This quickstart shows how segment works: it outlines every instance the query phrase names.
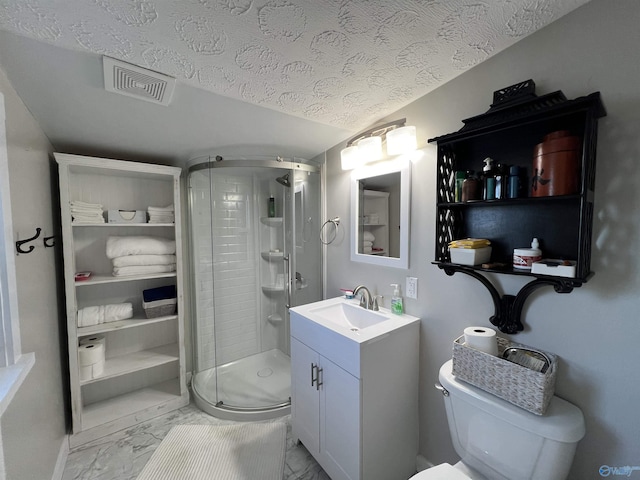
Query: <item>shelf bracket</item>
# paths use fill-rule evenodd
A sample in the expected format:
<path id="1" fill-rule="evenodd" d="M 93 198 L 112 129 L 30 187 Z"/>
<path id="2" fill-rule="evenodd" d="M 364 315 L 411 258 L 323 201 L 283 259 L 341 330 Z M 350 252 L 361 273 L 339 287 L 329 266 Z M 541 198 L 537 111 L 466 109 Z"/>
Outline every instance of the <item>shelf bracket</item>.
<path id="1" fill-rule="evenodd" d="M 489 292 L 492 298 L 494 304 L 495 314 L 489 319 L 492 324 L 498 328 L 501 332 L 509 334 L 516 334 L 525 328 L 521 321 L 522 310 L 526 301 L 531 294 L 538 289 L 545 286 L 553 286 L 556 293 L 568 293 L 572 292 L 574 287 L 581 286 L 569 278 L 564 279 L 560 278 L 537 278 L 522 287 L 516 296 L 510 295 L 500 295 L 495 287 L 488 278 L 478 271 L 448 265 L 440 266 L 448 276 L 452 276 L 455 272 L 460 272 L 470 276 L 481 282 Z"/>

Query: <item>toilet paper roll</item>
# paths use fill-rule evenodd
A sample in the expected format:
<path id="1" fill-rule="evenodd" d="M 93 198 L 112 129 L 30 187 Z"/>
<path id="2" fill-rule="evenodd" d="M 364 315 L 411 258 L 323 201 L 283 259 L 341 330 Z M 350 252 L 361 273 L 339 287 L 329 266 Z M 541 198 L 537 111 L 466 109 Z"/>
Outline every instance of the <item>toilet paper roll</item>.
<path id="1" fill-rule="evenodd" d="M 78 347 L 78 358 L 80 366 L 88 366 L 96 364 L 100 362 L 104 362 L 105 358 L 105 352 L 104 345 L 100 343 L 87 343 Z"/>
<path id="2" fill-rule="evenodd" d="M 92 365 L 80 366 L 80 380 L 81 382 L 90 380 L 95 378 L 103 374 L 104 370 L 105 361 L 104 360 Z"/>
<path id="3" fill-rule="evenodd" d="M 492 329 L 484 327 L 472 326 L 464 329 L 464 333 L 465 345 L 467 346 L 491 355 L 497 356 L 498 352 L 497 344 L 496 331 Z"/>
<path id="4" fill-rule="evenodd" d="M 79 343 L 79 345 L 85 345 L 91 343 L 99 343 L 103 345 L 106 351 L 106 337 L 103 335 L 93 335 L 93 336 L 82 338 Z"/>

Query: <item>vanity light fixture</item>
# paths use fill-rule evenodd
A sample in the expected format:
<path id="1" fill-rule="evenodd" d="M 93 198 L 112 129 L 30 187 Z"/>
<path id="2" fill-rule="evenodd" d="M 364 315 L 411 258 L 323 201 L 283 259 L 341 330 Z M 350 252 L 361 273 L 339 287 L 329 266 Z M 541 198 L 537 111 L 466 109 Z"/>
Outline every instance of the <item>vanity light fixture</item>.
<path id="1" fill-rule="evenodd" d="M 357 145 L 353 145 L 345 148 L 341 151 L 341 164 L 343 170 L 350 170 L 358 168 L 362 166 L 366 163 L 364 158 L 361 154 L 361 152 Z"/>
<path id="2" fill-rule="evenodd" d="M 387 150 L 387 155 L 399 155 L 411 152 L 417 148 L 416 127 L 414 126 L 404 126 L 390 131 L 386 134 Z"/>
<path id="3" fill-rule="evenodd" d="M 416 129 L 414 126 L 405 126 L 406 118 L 395 121 L 379 125 L 359 134 L 348 141 L 346 147 L 341 152 L 341 162 L 343 170 L 349 170 L 361 167 L 368 163 L 383 159 L 382 144 L 384 140 L 386 143 L 387 156 L 395 156 L 413 151 L 417 148 Z"/>
<path id="4" fill-rule="evenodd" d="M 359 155 L 364 159 L 365 159 L 365 163 L 376 161 L 382 158 L 382 138 L 379 136 L 373 136 L 360 139 L 357 143 L 357 147 L 359 151 Z"/>

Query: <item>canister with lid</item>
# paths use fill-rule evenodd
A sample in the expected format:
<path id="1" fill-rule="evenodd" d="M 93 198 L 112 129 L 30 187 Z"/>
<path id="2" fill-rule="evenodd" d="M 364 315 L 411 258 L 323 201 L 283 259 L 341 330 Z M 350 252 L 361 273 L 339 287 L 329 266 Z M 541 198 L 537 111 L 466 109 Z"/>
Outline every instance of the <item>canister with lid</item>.
<path id="1" fill-rule="evenodd" d="M 531 270 L 533 263 L 541 260 L 542 258 L 541 251 L 539 247 L 539 243 L 537 238 L 533 238 L 531 245 L 531 248 L 516 248 L 513 252 L 513 268 L 524 270 Z"/>
<path id="2" fill-rule="evenodd" d="M 537 145 L 534 150 L 532 185 L 532 197 L 567 195 L 578 193 L 579 183 L 581 141 L 580 137 L 570 135 L 569 131 L 561 130 L 549 134 L 544 137 L 543 142 Z"/>

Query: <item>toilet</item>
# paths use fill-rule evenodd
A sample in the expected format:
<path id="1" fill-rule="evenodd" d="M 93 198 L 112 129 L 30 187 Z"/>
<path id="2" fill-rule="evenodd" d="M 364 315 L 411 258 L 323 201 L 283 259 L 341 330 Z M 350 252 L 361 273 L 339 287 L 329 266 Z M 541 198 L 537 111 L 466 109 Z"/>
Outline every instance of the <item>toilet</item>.
<path id="1" fill-rule="evenodd" d="M 554 395 L 544 415 L 536 415 L 456 378 L 452 373 L 452 359 L 440 368 L 439 379 L 444 398 L 451 439 L 461 460 L 455 465 L 444 463 L 417 473 L 410 480 L 565 480 L 572 464 L 577 444 L 585 433 L 584 418 L 580 408 Z"/>

